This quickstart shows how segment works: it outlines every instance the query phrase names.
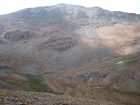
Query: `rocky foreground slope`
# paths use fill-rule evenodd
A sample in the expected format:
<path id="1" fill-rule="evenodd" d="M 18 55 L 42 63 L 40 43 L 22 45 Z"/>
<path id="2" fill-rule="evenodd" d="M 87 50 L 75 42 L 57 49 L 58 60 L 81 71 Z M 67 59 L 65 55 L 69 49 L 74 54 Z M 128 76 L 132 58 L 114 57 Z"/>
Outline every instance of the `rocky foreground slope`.
<path id="1" fill-rule="evenodd" d="M 81 99 L 77 99 L 67 96 L 63 96 L 63 97 L 58 95 L 58 96 L 50 94 L 43 93 L 27 92 L 21 91 L 23 92 L 19 91 L 12 91 L 4 90 L 0 90 L 0 105 L 115 105 L 115 104 L 108 101 L 107 103 L 107 101 L 103 103 L 102 101 L 96 100 L 94 101 Z"/>

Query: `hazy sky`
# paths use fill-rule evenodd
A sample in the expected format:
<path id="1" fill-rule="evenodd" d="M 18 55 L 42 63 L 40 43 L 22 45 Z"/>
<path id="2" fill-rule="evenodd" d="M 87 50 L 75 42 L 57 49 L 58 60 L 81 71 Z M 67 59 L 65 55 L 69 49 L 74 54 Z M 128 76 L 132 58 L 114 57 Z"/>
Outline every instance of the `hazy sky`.
<path id="1" fill-rule="evenodd" d="M 26 8 L 33 7 L 43 6 L 47 6 L 54 5 L 60 3 L 64 3 L 78 5 L 82 5 L 88 7 L 98 6 L 103 8 L 106 9 L 113 11 L 120 11 L 134 13 L 140 14 L 140 0 L 1 0 L 0 3 L 0 14 L 5 14 L 16 11 Z"/>

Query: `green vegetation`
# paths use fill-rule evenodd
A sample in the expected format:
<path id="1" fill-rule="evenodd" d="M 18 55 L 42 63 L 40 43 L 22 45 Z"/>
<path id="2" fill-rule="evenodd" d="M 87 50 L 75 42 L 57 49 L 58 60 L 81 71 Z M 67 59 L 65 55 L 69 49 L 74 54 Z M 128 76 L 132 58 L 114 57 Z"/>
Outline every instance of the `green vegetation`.
<path id="1" fill-rule="evenodd" d="M 14 72 L 8 72 L 9 76 L 8 74 L 8 77 L 4 77 L 0 76 L 0 79 L 3 80 L 4 84 L 7 83 L 8 83 L 13 86 L 19 87 L 21 89 L 25 91 L 29 91 L 40 92 L 45 92 L 57 94 L 61 94 L 62 93 L 58 93 L 51 89 L 45 82 L 43 78 L 43 75 L 38 75 L 40 74 L 35 75 L 31 74 L 25 74 L 17 72 L 16 73 Z"/>
<path id="2" fill-rule="evenodd" d="M 116 89 L 113 89 L 110 91 L 114 92 L 112 91 L 116 92 L 127 95 L 131 95 L 140 96 L 140 92 L 131 91 L 124 89 L 118 89 L 120 90 Z"/>
<path id="3" fill-rule="evenodd" d="M 123 61 L 124 61 L 125 64 L 139 64 L 140 62 L 140 53 L 133 53 L 135 54 L 131 54 L 123 56 L 119 56 L 115 58 L 104 61 L 101 61 L 99 65 L 98 63 L 96 66 L 93 67 L 97 69 L 106 68 L 118 67 L 120 65 L 117 65 L 118 62 Z"/>
<path id="4" fill-rule="evenodd" d="M 133 59 L 128 61 L 127 64 L 138 64 L 136 65 L 140 64 L 140 57 L 136 57 L 138 58 L 133 58 Z"/>
<path id="5" fill-rule="evenodd" d="M 49 75 L 54 74 L 54 71 L 50 71 L 52 72 L 41 72 L 39 75 L 45 76 L 43 75 Z"/>
<path id="6" fill-rule="evenodd" d="M 37 75 L 25 74 L 24 76 L 28 79 L 26 80 L 21 82 L 19 85 L 20 88 L 26 91 L 30 91 L 43 92 L 56 93 L 50 88 L 49 87 L 46 83 L 45 85 L 43 78 L 39 75 Z"/>
<path id="7" fill-rule="evenodd" d="M 32 75 L 28 74 L 26 75 L 25 75 L 27 79 L 28 80 L 23 81 L 20 85 L 20 86 L 23 90 L 30 91 L 44 92 L 46 91 L 45 84 L 44 85 L 43 81 L 41 77 L 37 75 Z"/>

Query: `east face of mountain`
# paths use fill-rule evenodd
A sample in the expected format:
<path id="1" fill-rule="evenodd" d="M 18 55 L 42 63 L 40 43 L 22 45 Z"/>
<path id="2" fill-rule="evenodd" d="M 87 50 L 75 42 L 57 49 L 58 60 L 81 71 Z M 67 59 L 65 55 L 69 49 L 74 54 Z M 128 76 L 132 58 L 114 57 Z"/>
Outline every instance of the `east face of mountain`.
<path id="1" fill-rule="evenodd" d="M 140 15 L 132 13 L 125 13 L 117 11 L 115 12 L 105 10 L 99 7 L 86 8 L 86 7 L 72 5 L 62 4 L 57 5 L 44 7 L 30 8 L 19 11 L 13 13 L 0 16 L 0 54 L 3 60 L 0 61 L 0 66 L 9 66 L 21 72 L 26 73 L 38 73 L 44 71 L 53 71 L 64 70 L 72 68 L 81 66 L 91 61 L 95 61 L 101 59 L 109 59 L 113 58 L 117 56 L 131 54 L 135 52 L 138 52 L 140 47 L 139 43 L 140 39 Z"/>

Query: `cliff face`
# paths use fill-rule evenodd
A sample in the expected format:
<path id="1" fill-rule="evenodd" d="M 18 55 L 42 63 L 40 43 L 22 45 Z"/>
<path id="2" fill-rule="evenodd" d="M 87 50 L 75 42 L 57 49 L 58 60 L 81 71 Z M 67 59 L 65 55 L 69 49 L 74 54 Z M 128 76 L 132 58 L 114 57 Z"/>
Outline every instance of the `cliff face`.
<path id="1" fill-rule="evenodd" d="M 130 54 L 139 51 L 140 45 L 139 47 L 140 35 L 140 15 L 135 14 L 131 13 L 115 12 L 108 11 L 103 9 L 99 7 L 88 8 L 80 6 L 61 4 L 52 6 L 44 7 L 30 8 L 19 11 L 9 14 L 0 16 L 0 54 L 9 57 L 10 60 L 11 61 L 5 64 L 6 60 L 0 61 L 0 65 L 4 65 L 12 67 L 26 73 L 35 73 L 43 71 L 50 71 L 65 70 L 73 67 L 77 67 L 87 63 L 88 62 L 94 60 L 107 58 L 111 58 L 115 56 Z"/>

